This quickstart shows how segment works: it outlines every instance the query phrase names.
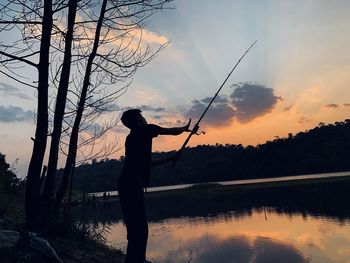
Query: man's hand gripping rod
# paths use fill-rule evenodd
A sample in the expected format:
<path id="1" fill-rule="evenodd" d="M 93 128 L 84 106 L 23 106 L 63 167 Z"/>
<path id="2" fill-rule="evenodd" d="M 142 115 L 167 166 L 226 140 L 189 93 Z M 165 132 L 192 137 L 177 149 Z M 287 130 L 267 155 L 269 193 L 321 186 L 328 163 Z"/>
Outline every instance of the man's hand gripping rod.
<path id="1" fill-rule="evenodd" d="M 214 96 L 209 103 L 207 107 L 201 116 L 196 123 L 185 141 L 180 149 L 177 153 L 177 156 L 172 163 L 172 166 L 175 166 L 176 163 L 189 141 L 191 137 L 195 134 L 197 134 L 197 132 L 199 128 L 199 124 L 208 110 L 215 99 L 233 72 L 241 61 L 250 50 L 256 44 L 257 40 L 255 40 L 253 44 L 249 47 L 238 61 L 230 72 Z"/>

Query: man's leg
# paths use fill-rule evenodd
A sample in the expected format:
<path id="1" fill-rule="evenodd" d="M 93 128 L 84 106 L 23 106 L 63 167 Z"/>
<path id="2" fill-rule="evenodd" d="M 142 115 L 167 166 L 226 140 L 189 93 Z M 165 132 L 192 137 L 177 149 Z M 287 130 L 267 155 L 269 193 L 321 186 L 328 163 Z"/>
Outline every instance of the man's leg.
<path id="1" fill-rule="evenodd" d="M 128 240 L 126 260 L 125 263 L 144 263 L 146 255 L 146 250 L 148 234 L 148 230 L 147 223 L 142 222 L 142 220 L 137 220 L 137 222 L 129 223 L 127 224 Z"/>
<path id="2" fill-rule="evenodd" d="M 147 242 L 148 236 L 148 226 L 145 211 L 144 199 L 144 195 L 142 187 L 133 185 L 132 187 L 122 188 L 119 191 L 119 196 L 123 212 L 125 222 L 127 230 L 127 237 L 128 241 L 126 258 L 124 263 L 144 263 L 145 259 Z"/>

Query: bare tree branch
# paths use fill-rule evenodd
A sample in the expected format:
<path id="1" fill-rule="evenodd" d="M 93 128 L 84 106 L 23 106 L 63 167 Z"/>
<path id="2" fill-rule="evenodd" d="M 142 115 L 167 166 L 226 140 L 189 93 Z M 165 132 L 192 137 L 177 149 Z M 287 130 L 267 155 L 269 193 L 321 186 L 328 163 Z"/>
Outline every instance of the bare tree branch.
<path id="1" fill-rule="evenodd" d="M 28 56 L 20 57 L 4 52 L 0 50 L 0 54 L 8 57 L 12 59 L 13 60 L 17 60 L 28 64 L 36 68 L 38 68 L 38 64 L 36 64 L 30 61 L 25 59 L 24 57 L 28 57 Z M 33 55 L 35 54 L 31 54 L 30 56 Z M 37 51 L 36 53 L 38 53 Z M 6 63 L 6 60 L 5 61 Z"/>
<path id="2" fill-rule="evenodd" d="M 0 24 L 26 24 L 24 25 L 33 24 L 37 24 L 41 25 L 43 23 L 40 21 L 10 21 L 2 20 L 1 19 Z"/>

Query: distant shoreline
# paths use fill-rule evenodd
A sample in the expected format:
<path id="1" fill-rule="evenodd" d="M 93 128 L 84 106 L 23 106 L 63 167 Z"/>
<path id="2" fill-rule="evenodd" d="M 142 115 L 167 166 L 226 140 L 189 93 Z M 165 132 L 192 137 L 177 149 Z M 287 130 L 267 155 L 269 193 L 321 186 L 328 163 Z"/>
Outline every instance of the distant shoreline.
<path id="1" fill-rule="evenodd" d="M 345 172 L 323 173 L 290 176 L 274 177 L 253 179 L 233 180 L 228 181 L 212 182 L 208 182 L 189 184 L 174 185 L 153 187 L 147 188 L 147 192 L 151 193 L 155 192 L 159 192 L 179 190 L 185 189 L 191 187 L 198 185 L 205 184 L 215 184 L 225 186 L 236 186 L 251 185 L 271 183 L 287 182 L 294 181 L 298 181 L 322 179 L 333 179 L 341 177 L 342 178 L 350 177 L 350 170 Z M 88 196 L 94 196 L 98 198 L 103 197 L 103 193 L 109 194 L 111 198 L 118 196 L 118 191 L 108 191 L 104 192 L 96 192 L 88 193 Z"/>

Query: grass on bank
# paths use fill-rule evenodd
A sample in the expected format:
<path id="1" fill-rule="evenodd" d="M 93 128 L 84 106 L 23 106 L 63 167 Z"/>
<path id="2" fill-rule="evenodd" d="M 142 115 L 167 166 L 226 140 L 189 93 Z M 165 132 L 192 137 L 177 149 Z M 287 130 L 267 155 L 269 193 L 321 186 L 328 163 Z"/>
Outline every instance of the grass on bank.
<path id="1" fill-rule="evenodd" d="M 52 229 L 51 233 L 44 237 L 50 244 L 54 248 L 61 260 L 66 263 L 72 263 L 76 262 L 83 263 L 97 262 L 106 263 L 116 263 L 123 262 L 124 255 L 120 250 L 107 246 L 100 230 L 96 229 L 92 226 L 80 224 L 75 224 L 65 219 L 55 225 Z M 0 229 L 17 231 L 23 234 L 24 224 L 24 187 L 20 188 L 18 192 L 9 192 L 0 185 L 0 210 L 6 209 L 2 217 L 3 221 L 0 221 Z M 15 263 L 19 262 L 26 263 L 40 263 L 55 262 L 41 253 L 30 247 L 26 239 L 24 238 L 13 247 L 7 248 L 0 248 L 0 258 L 1 263 Z"/>

